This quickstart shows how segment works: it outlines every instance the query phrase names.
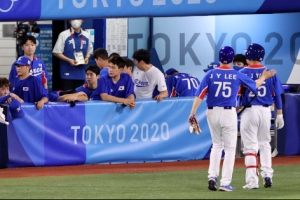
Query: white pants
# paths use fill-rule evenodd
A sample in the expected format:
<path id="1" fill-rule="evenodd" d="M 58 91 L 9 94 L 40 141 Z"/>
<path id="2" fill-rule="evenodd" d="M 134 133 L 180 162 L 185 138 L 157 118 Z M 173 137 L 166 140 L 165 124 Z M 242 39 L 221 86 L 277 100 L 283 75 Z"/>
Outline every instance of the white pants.
<path id="1" fill-rule="evenodd" d="M 208 178 L 213 177 L 219 177 L 220 163 L 223 149 L 225 152 L 225 154 L 222 171 L 222 177 L 220 181 L 220 186 L 225 186 L 231 183 L 234 166 L 236 149 L 237 135 L 237 116 L 235 106 L 230 109 L 225 109 L 222 107 L 215 107 L 212 109 L 208 109 L 206 114 L 208 123 L 210 130 L 213 145 L 211 151 L 210 157 L 210 161 L 208 173 Z"/>
<path id="2" fill-rule="evenodd" d="M 253 106 L 245 109 L 241 116 L 241 122 L 240 126 L 241 138 L 244 145 L 243 152 L 245 154 L 257 154 L 259 150 L 260 154 L 261 174 L 262 178 L 267 177 L 265 176 L 272 178 L 273 174 L 272 164 L 271 149 L 270 143 L 271 141 L 270 129 L 271 123 L 271 112 L 270 107 L 257 106 Z M 258 178 L 257 169 L 253 168 L 246 168 L 246 184 L 251 183 L 258 184 Z M 258 166 L 255 156 L 245 156 L 245 166 Z"/>

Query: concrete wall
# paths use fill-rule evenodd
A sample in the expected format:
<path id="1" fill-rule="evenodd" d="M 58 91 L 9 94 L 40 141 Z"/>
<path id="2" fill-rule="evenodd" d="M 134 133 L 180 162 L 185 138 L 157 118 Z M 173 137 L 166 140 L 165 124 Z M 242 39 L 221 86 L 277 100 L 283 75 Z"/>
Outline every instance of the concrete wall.
<path id="1" fill-rule="evenodd" d="M 16 40 L 17 39 L 13 38 L 13 33 L 12 26 L 16 27 L 16 22 L 0 22 L 0 76 L 9 78 L 8 77 L 12 63 L 16 60 Z M 11 35 L 5 35 L 5 33 L 9 32 L 9 33 L 12 31 Z M 7 25 L 11 25 L 11 28 L 7 27 Z"/>

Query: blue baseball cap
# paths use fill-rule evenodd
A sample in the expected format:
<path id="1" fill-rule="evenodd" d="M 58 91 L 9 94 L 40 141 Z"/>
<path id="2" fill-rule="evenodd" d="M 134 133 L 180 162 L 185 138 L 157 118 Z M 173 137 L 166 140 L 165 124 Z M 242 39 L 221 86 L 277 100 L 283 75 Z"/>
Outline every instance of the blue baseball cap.
<path id="1" fill-rule="evenodd" d="M 202 70 L 205 72 L 206 72 L 212 69 L 216 68 L 220 66 L 220 62 L 211 62 L 207 67 L 207 69 Z"/>
<path id="2" fill-rule="evenodd" d="M 14 65 L 18 65 L 22 66 L 29 65 L 30 67 L 31 63 L 31 62 L 30 58 L 29 58 L 25 56 L 20 56 L 22 57 L 19 57 L 17 61 L 14 62 Z"/>
<path id="3" fill-rule="evenodd" d="M 179 72 L 175 69 L 173 68 L 171 68 L 167 70 L 165 74 L 165 77 L 170 75 L 175 72 Z"/>
<path id="4" fill-rule="evenodd" d="M 25 114 L 22 109 L 21 107 L 21 103 L 15 99 L 13 98 L 10 104 L 9 105 L 9 109 L 13 118 L 21 118 L 25 116 Z"/>

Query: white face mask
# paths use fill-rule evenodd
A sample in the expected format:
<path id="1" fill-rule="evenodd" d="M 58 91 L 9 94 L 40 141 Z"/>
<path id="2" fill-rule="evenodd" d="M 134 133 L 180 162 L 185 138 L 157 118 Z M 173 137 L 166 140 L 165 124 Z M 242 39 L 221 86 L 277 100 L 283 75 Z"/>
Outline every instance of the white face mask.
<path id="1" fill-rule="evenodd" d="M 71 22 L 71 26 L 75 29 L 80 28 L 81 24 L 82 24 L 81 20 L 72 20 Z"/>

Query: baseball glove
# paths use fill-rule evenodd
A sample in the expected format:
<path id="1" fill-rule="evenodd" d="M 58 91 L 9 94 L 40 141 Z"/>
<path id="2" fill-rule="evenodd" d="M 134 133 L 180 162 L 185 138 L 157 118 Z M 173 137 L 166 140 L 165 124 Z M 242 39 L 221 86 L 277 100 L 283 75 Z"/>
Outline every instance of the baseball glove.
<path id="1" fill-rule="evenodd" d="M 190 125 L 189 129 L 190 133 L 194 133 L 193 132 L 197 134 L 197 135 L 202 132 L 198 123 L 198 121 L 195 115 L 193 115 L 189 117 L 189 121 Z"/>

